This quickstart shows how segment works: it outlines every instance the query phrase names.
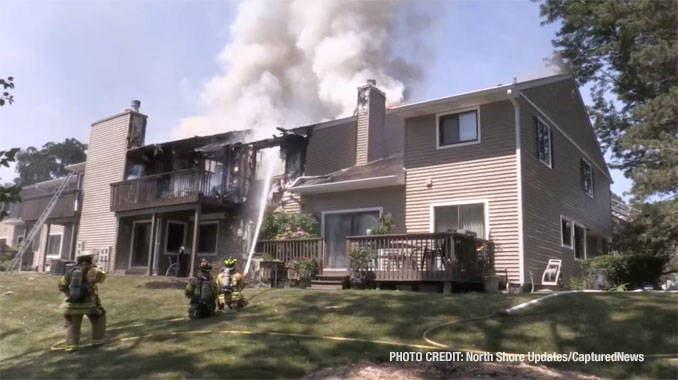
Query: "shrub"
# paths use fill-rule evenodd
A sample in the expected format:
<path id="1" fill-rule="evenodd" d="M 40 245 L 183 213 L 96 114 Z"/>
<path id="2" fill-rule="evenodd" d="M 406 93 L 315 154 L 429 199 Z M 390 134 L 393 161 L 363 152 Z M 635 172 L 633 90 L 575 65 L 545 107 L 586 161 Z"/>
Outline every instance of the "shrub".
<path id="1" fill-rule="evenodd" d="M 382 215 L 379 219 L 379 225 L 372 229 L 372 235 L 381 235 L 390 234 L 393 230 L 395 219 L 390 215 Z"/>
<path id="2" fill-rule="evenodd" d="M 314 259 L 309 259 L 305 257 L 300 258 L 295 260 L 291 263 L 292 270 L 298 275 L 299 279 L 299 287 L 304 288 L 309 287 L 313 276 L 318 273 L 319 267 L 318 262 Z"/>
<path id="3" fill-rule="evenodd" d="M 301 213 L 299 214 L 288 214 L 281 212 L 267 212 L 262 223 L 260 235 L 262 240 L 296 239 L 303 238 L 309 238 L 316 237 L 318 233 L 318 222 L 314 215 Z"/>
<path id="4" fill-rule="evenodd" d="M 583 265 L 584 270 L 592 277 L 596 273 L 603 273 L 612 288 L 618 289 L 622 289 L 628 286 L 630 288 L 637 288 L 647 284 L 656 285 L 662 273 L 667 259 L 664 257 L 641 255 L 606 255 L 592 258 L 585 261 Z"/>
<path id="5" fill-rule="evenodd" d="M 584 290 L 589 288 L 589 281 L 584 277 L 571 277 L 569 281 L 569 288 L 572 290 Z"/>

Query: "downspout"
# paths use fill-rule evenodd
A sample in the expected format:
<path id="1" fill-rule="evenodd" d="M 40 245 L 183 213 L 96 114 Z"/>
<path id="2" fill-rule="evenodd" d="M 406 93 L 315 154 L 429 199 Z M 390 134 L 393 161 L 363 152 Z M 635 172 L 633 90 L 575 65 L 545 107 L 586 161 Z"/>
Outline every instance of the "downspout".
<path id="1" fill-rule="evenodd" d="M 519 265 L 519 281 L 521 286 L 525 284 L 524 245 L 523 220 L 522 181 L 521 158 L 520 114 L 519 103 L 517 99 L 519 95 L 515 85 L 507 90 L 512 95 L 510 99 L 514 107 L 515 136 L 516 146 L 515 144 L 516 164 L 516 173 L 518 200 L 518 243 Z"/>

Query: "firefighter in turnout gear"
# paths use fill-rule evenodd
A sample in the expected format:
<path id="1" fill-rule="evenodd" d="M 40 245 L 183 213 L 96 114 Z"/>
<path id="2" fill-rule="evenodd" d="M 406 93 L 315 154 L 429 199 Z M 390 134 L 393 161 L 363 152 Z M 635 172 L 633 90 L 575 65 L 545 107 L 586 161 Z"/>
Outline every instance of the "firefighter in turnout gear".
<path id="1" fill-rule="evenodd" d="M 185 289 L 185 295 L 190 301 L 188 312 L 189 318 L 193 319 L 209 317 L 214 313 L 216 307 L 217 287 L 215 282 L 211 275 L 210 271 L 212 267 L 208 260 L 202 259 L 199 268 L 199 272 L 197 276 L 190 279 Z"/>
<path id="2" fill-rule="evenodd" d="M 60 278 L 58 289 L 67 296 L 63 304 L 66 333 L 66 352 L 77 351 L 83 318 L 86 314 L 92 326 L 92 345 L 96 347 L 105 343 L 106 319 L 106 313 L 102 306 L 98 293 L 97 285 L 105 280 L 106 273 L 93 264 L 93 254 L 85 251 L 76 257 L 76 265 Z"/>
<path id="3" fill-rule="evenodd" d="M 219 309 L 222 310 L 227 306 L 231 310 L 234 304 L 236 308 L 240 308 L 248 304 L 242 293 L 244 286 L 244 277 L 236 272 L 236 266 L 237 260 L 233 258 L 230 258 L 224 261 L 225 267 L 219 274 L 217 277 L 217 284 L 219 288 L 219 297 L 218 301 Z"/>

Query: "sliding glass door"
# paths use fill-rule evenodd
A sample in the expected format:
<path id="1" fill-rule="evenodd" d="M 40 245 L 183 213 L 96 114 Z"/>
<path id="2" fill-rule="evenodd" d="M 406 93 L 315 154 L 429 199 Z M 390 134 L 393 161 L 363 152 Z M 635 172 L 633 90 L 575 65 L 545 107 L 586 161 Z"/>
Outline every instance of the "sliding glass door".
<path id="1" fill-rule="evenodd" d="M 327 250 L 325 254 L 324 265 L 326 268 L 347 269 L 348 259 L 347 259 L 346 236 L 366 235 L 368 229 L 372 229 L 378 226 L 379 211 L 370 211 L 368 212 L 340 213 L 329 213 L 324 215 L 324 219 L 325 228 L 324 233 Z"/>

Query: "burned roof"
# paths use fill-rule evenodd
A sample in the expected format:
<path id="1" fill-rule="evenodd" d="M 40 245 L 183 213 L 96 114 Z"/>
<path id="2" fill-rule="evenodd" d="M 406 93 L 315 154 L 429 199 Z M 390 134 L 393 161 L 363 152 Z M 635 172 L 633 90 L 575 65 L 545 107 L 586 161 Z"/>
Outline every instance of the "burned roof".
<path id="1" fill-rule="evenodd" d="M 313 179 L 306 180 L 302 185 L 313 185 L 356 180 L 379 177 L 394 176 L 402 175 L 403 171 L 403 155 L 397 156 L 374 161 L 365 165 L 354 166 L 334 172 L 328 175 Z"/>
<path id="2" fill-rule="evenodd" d="M 179 150 L 187 150 L 206 151 L 215 150 L 227 145 L 245 141 L 250 132 L 248 129 L 243 131 L 231 131 L 223 133 L 205 136 L 198 136 L 161 143 L 146 145 L 138 148 L 130 149 L 128 152 L 133 155 L 146 153 L 157 149 L 164 150 L 170 149 Z"/>

